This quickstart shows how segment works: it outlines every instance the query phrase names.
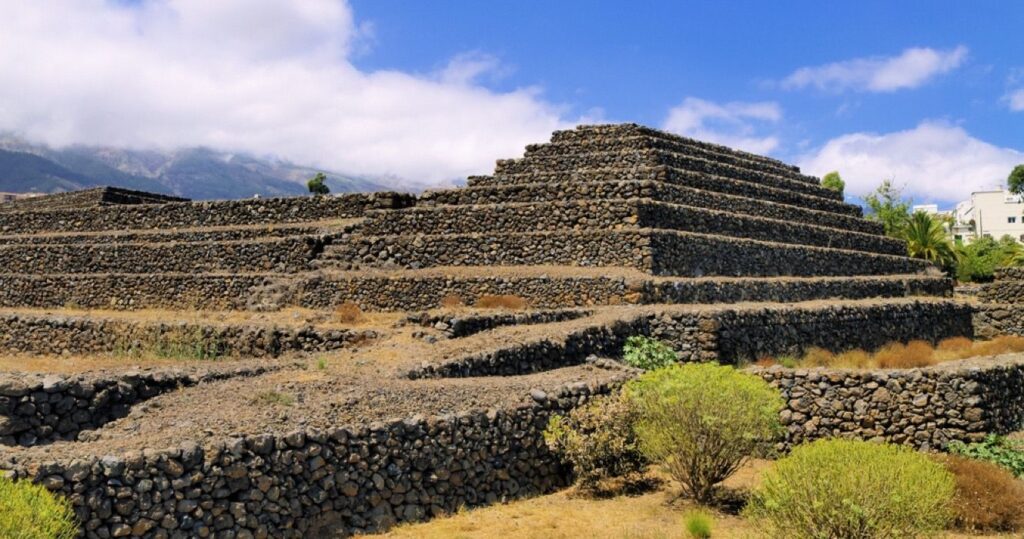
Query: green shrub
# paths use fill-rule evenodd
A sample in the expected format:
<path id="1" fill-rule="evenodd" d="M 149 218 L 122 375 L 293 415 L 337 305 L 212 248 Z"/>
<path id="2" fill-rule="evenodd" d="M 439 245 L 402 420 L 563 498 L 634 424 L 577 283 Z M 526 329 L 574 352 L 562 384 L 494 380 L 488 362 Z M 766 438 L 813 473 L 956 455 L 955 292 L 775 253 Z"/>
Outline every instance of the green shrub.
<path id="1" fill-rule="evenodd" d="M 689 536 L 693 539 L 709 539 L 712 535 L 712 525 L 713 521 L 710 515 L 704 511 L 697 510 L 687 513 L 684 517 L 685 527 Z"/>
<path id="2" fill-rule="evenodd" d="M 16 539 L 70 539 L 77 535 L 77 527 L 74 514 L 66 500 L 56 497 L 43 487 L 24 481 L 13 481 L 0 476 L 0 537 Z"/>
<path id="3" fill-rule="evenodd" d="M 962 455 L 969 458 L 991 462 L 1006 468 L 1017 477 L 1024 478 L 1024 442 L 1017 442 L 998 435 L 988 435 L 983 442 L 967 444 L 955 440 L 946 446 L 949 452 Z"/>
<path id="4" fill-rule="evenodd" d="M 623 359 L 630 366 L 647 370 L 651 370 L 667 366 L 677 362 L 677 355 L 670 346 L 658 340 L 643 336 L 630 336 L 626 341 L 623 350 Z"/>
<path id="5" fill-rule="evenodd" d="M 647 463 L 639 448 L 633 429 L 636 413 L 622 394 L 596 398 L 586 405 L 573 409 L 567 416 L 553 415 L 543 436 L 550 449 L 560 455 L 572 466 L 579 485 L 585 490 L 594 490 L 602 480 L 618 477 L 631 481 L 639 480 Z"/>
<path id="6" fill-rule="evenodd" d="M 943 529 L 950 520 L 955 485 L 952 473 L 925 455 L 904 447 L 853 440 L 827 439 L 796 447 L 789 456 L 779 460 L 762 478 L 762 484 L 754 491 L 745 511 L 745 515 L 757 521 L 766 536 L 800 539 L 835 538 L 891 538 L 914 537 Z"/>
<path id="7" fill-rule="evenodd" d="M 680 482 L 685 492 L 702 504 L 711 502 L 716 485 L 734 473 L 749 456 L 769 451 L 773 441 L 780 432 L 779 415 L 784 403 L 779 393 L 759 377 L 738 371 L 731 367 L 712 364 L 679 364 L 648 372 L 626 384 L 626 391 L 638 414 L 635 429 L 641 449 L 651 462 L 662 464 L 673 478 Z"/>

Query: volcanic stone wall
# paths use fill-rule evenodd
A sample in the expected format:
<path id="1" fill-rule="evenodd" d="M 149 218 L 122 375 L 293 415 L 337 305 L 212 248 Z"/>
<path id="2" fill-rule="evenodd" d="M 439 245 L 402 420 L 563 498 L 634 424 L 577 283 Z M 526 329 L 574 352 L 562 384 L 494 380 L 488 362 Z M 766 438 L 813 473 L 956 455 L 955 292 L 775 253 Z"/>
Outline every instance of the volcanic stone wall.
<path id="1" fill-rule="evenodd" d="M 189 199 L 159 194 L 111 187 L 98 188 L 20 199 L 0 206 L 0 212 L 53 210 L 60 209 L 82 209 L 107 205 L 158 204 L 173 202 L 187 202 Z"/>
<path id="2" fill-rule="evenodd" d="M 229 378 L 255 376 L 278 369 L 281 366 L 254 366 L 194 373 L 172 370 L 151 369 L 144 371 L 132 371 L 107 375 L 78 375 L 74 376 L 6 373 L 0 375 L 0 446 L 15 445 L 30 446 L 60 440 L 76 440 L 82 432 L 98 428 L 111 421 L 126 416 L 135 404 L 176 389 Z"/>
<path id="3" fill-rule="evenodd" d="M 30 478 L 69 499 L 88 538 L 134 536 L 288 538 L 381 531 L 397 523 L 414 522 L 480 505 L 548 492 L 568 484 L 568 472 L 545 446 L 542 435 L 551 414 L 564 412 L 610 387 L 579 384 L 552 394 L 535 394 L 533 404 L 503 410 L 478 410 L 443 416 L 423 417 L 324 430 L 304 429 L 284 434 L 247 435 L 208 447 L 188 442 L 177 448 L 131 453 L 121 457 L 93 457 L 65 462 L 41 462 L 11 470 L 16 477 Z"/>
<path id="4" fill-rule="evenodd" d="M 797 355 L 814 346 L 837 352 L 856 348 L 872 350 L 894 341 L 926 340 L 934 343 L 944 338 L 973 335 L 970 307 L 950 302 L 929 302 L 869 303 L 861 305 L 823 306 L 819 308 L 780 306 L 668 311 L 600 324 L 584 326 L 559 339 L 543 339 L 523 346 L 498 348 L 464 356 L 443 364 L 423 366 L 408 373 L 410 378 L 463 377 L 524 374 L 582 363 L 590 355 L 618 357 L 626 340 L 631 335 L 649 335 L 671 345 L 680 361 L 717 361 L 724 364 L 744 364 L 767 356 Z"/>
<path id="5" fill-rule="evenodd" d="M 905 242 L 888 237 L 821 227 L 809 224 L 767 219 L 726 212 L 638 199 L 611 199 L 607 200 L 585 200 L 557 203 L 533 203 L 472 206 L 414 208 L 395 212 L 375 212 L 374 217 L 359 232 L 368 235 L 395 234 L 449 234 L 531 232 L 586 228 L 605 229 L 638 228 L 670 229 L 786 243 L 811 245 L 895 255 L 905 255 Z"/>
<path id="6" fill-rule="evenodd" d="M 317 352 L 339 349 L 351 343 L 364 341 L 376 337 L 371 330 L 321 329 L 310 327 L 272 327 L 249 325 L 211 325 L 192 323 L 152 323 L 92 317 L 55 317 L 9 314 L 0 316 L 0 348 L 10 353 L 26 353 L 46 355 L 116 353 L 128 356 L 146 353 L 189 356 L 201 356 L 185 358 L 200 359 L 224 356 L 263 357 L 276 356 L 289 351 Z"/>
<path id="7" fill-rule="evenodd" d="M 516 325 L 546 324 L 576 319 L 592 315 L 594 311 L 576 310 L 561 310 L 543 311 L 511 312 L 500 312 L 488 314 L 461 314 L 455 313 L 431 314 L 426 312 L 410 314 L 404 321 L 443 332 L 448 338 L 460 338 L 503 326 Z"/>
<path id="8" fill-rule="evenodd" d="M 0 233 L 9 234 L 22 233 L 106 231 L 111 230 L 142 230 L 197 227 L 251 225 L 315 221 L 362 216 L 368 208 L 402 208 L 412 205 L 415 200 L 414 195 L 394 193 L 371 193 L 316 197 L 299 197 L 140 205 L 110 206 L 84 210 L 61 210 L 34 212 L 13 212 L 0 214 Z"/>
<path id="9" fill-rule="evenodd" d="M 182 244 L 173 242 L 157 243 L 120 243 L 36 245 L 14 245 L 0 246 L 0 257 L 4 262 L 4 269 L 6 273 L 40 274 L 113 273 L 129 270 L 136 273 L 241 272 L 273 271 L 284 272 L 297 272 L 311 269 L 310 262 L 322 252 L 325 238 L 311 236 L 238 241 L 211 241 Z"/>
<path id="10" fill-rule="evenodd" d="M 823 437 L 851 437 L 912 445 L 925 449 L 940 449 L 955 440 L 967 442 L 980 441 L 988 434 L 1013 432 L 1024 426 L 1024 359 L 1016 356 L 1011 359 L 975 359 L 921 369 L 861 371 L 818 369 L 751 368 L 759 375 L 781 391 L 787 404 L 782 414 L 782 421 L 787 431 L 786 443 L 792 445 Z"/>
<path id="11" fill-rule="evenodd" d="M 753 243 L 728 237 L 659 230 L 585 230 L 531 233 L 406 236 L 360 236 L 339 245 L 332 255 L 338 259 L 375 266 L 424 267 L 440 266 L 525 265 L 625 266 L 652 272 L 657 275 L 703 276 L 708 275 L 744 276 L 779 275 L 803 276 L 836 275 L 907 274 L 923 271 L 929 266 L 927 262 L 911 258 L 775 243 Z"/>
<path id="12" fill-rule="evenodd" d="M 119 243 L 155 243 L 178 242 L 183 243 L 210 242 L 246 241 L 294 236 L 313 236 L 324 233 L 328 230 L 346 230 L 344 226 L 338 226 L 334 223 L 324 223 L 324 226 L 290 225 L 279 226 L 271 225 L 262 225 L 243 227 L 221 228 L 210 228 L 195 230 L 189 230 L 130 232 L 81 233 L 0 236 L 0 247 L 12 245 L 88 245 Z"/>
<path id="13" fill-rule="evenodd" d="M 883 234 L 882 224 L 852 215 L 806 208 L 796 205 L 711 191 L 649 180 L 625 181 L 608 180 L 591 182 L 570 181 L 555 183 L 512 184 L 492 187 L 472 187 L 439 191 L 428 191 L 420 196 L 417 207 L 423 208 L 439 205 L 471 205 L 513 203 L 560 203 L 566 200 L 597 199 L 623 199 L 642 198 L 712 210 L 729 211 L 751 216 L 795 222 L 803 222 L 840 229 L 873 234 Z"/>

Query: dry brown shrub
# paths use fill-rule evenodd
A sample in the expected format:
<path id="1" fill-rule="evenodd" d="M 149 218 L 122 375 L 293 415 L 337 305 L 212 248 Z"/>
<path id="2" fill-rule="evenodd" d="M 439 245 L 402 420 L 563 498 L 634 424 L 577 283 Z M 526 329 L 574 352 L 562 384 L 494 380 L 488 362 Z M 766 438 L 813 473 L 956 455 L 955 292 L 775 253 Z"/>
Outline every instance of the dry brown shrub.
<path id="1" fill-rule="evenodd" d="M 938 458 L 956 478 L 956 491 L 952 506 L 955 524 L 958 528 L 969 531 L 993 531 L 1012 532 L 1024 529 L 1024 482 L 1017 479 L 1008 471 L 992 463 L 951 455 L 945 455 Z"/>
<path id="2" fill-rule="evenodd" d="M 1003 335 L 988 341 L 975 342 L 970 354 L 973 356 L 984 356 L 1004 354 L 1024 351 L 1024 337 L 1008 335 Z"/>
<path id="3" fill-rule="evenodd" d="M 853 349 L 841 353 L 835 356 L 832 366 L 842 368 L 861 369 L 874 367 L 874 360 L 871 354 L 861 349 Z"/>
<path id="4" fill-rule="evenodd" d="M 360 307 L 354 302 L 348 301 L 338 306 L 335 311 L 335 317 L 338 322 L 349 324 L 356 323 L 362 320 L 363 316 L 363 313 Z"/>
<path id="5" fill-rule="evenodd" d="M 971 349 L 973 342 L 971 339 L 964 337 L 952 337 L 950 338 L 946 338 L 939 342 L 936 348 L 941 351 L 948 352 L 965 352 Z"/>
<path id="6" fill-rule="evenodd" d="M 500 308 L 514 310 L 520 310 L 528 308 L 528 303 L 526 299 L 516 295 L 483 295 L 475 302 L 474 306 L 480 308 Z"/>
<path id="7" fill-rule="evenodd" d="M 779 364 L 774 358 L 769 356 L 765 356 L 760 358 L 754 362 L 754 365 L 760 367 L 769 367 L 774 366 Z"/>
<path id="8" fill-rule="evenodd" d="M 453 309 L 460 308 L 465 306 L 465 302 L 462 297 L 456 294 L 448 294 L 443 297 L 440 301 L 440 307 L 449 309 Z"/>
<path id="9" fill-rule="evenodd" d="M 835 354 L 832 352 L 822 348 L 816 347 L 811 347 L 805 351 L 802 363 L 807 366 L 814 366 L 827 367 L 833 365 L 835 358 Z"/>
<path id="10" fill-rule="evenodd" d="M 916 340 L 904 345 L 896 343 L 885 346 L 875 354 L 876 363 L 881 368 L 915 368 L 928 366 L 934 364 L 934 349 L 928 342 Z"/>

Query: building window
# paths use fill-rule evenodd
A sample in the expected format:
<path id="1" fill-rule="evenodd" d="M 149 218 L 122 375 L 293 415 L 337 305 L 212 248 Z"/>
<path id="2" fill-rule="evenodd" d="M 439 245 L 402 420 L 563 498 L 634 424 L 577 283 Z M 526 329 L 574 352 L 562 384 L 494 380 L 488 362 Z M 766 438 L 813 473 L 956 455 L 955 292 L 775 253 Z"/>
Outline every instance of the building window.
<path id="1" fill-rule="evenodd" d="M 1007 222 L 1011 224 L 1012 224 L 1016 223 L 1017 219 L 1015 216 L 1012 216 L 1007 218 Z"/>

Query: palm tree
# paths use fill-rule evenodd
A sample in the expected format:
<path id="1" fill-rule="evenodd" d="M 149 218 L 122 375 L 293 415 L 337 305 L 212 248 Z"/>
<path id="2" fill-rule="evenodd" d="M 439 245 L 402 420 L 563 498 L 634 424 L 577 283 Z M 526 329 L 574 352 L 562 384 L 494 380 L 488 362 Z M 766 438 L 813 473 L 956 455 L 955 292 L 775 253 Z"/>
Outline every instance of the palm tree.
<path id="1" fill-rule="evenodd" d="M 928 260 L 941 266 L 948 266 L 955 262 L 956 256 L 953 246 L 946 234 L 945 230 L 940 222 L 924 212 L 918 211 L 913 214 L 903 227 L 901 236 L 907 241 L 908 253 L 911 257 Z"/>

